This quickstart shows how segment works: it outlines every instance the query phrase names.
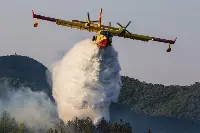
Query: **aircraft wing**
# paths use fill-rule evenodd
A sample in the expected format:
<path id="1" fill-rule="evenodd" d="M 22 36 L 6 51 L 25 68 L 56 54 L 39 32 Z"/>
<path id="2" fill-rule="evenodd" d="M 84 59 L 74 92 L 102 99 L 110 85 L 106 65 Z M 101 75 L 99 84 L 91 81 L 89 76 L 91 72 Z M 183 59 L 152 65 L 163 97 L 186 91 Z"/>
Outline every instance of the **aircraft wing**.
<path id="1" fill-rule="evenodd" d="M 135 40 L 139 40 L 147 42 L 151 40 L 154 41 L 166 43 L 170 44 L 174 44 L 175 43 L 177 38 L 176 38 L 172 40 L 163 39 L 149 36 L 136 34 L 128 33 L 120 34 L 120 31 L 112 30 L 111 31 L 111 32 L 113 35 L 114 36 L 122 37 L 131 39 Z"/>
<path id="2" fill-rule="evenodd" d="M 117 28 L 110 26 L 101 25 L 102 30 L 103 29 L 110 30 L 119 30 L 119 28 Z"/>
<path id="3" fill-rule="evenodd" d="M 120 32 L 117 32 L 115 31 L 110 33 L 114 34 L 112 35 L 115 36 L 122 37 L 131 39 L 136 40 L 147 41 L 152 40 L 152 37 L 148 36 L 135 34 L 131 34 L 127 33 L 123 34 L 120 35 Z"/>
<path id="4" fill-rule="evenodd" d="M 101 29 L 104 30 L 110 30 L 108 29 L 114 30 L 118 30 L 120 28 L 111 27 L 113 26 L 100 25 Z M 96 27 L 100 26 L 98 24 L 92 23 L 91 22 L 90 26 Z M 72 20 L 72 22 L 81 23 L 82 23 L 82 21 L 76 20 Z M 85 22 L 84 21 L 84 23 L 85 23 Z"/>
<path id="5" fill-rule="evenodd" d="M 94 26 L 87 26 L 84 24 L 73 22 L 64 20 L 58 19 L 56 22 L 57 25 L 66 26 L 71 28 L 75 28 L 81 30 L 85 30 L 91 32 L 97 32 L 102 29 Z"/>
<path id="6" fill-rule="evenodd" d="M 93 26 L 86 26 L 85 24 L 74 22 L 69 21 L 60 19 L 53 18 L 45 16 L 35 14 L 34 11 L 32 11 L 33 17 L 34 18 L 48 21 L 56 23 L 57 25 L 70 27 L 71 28 L 75 28 L 81 30 L 86 30 L 90 32 L 99 32 L 97 31 L 101 30 L 101 28 Z M 34 24 L 34 25 L 36 28 L 38 24 Z"/>

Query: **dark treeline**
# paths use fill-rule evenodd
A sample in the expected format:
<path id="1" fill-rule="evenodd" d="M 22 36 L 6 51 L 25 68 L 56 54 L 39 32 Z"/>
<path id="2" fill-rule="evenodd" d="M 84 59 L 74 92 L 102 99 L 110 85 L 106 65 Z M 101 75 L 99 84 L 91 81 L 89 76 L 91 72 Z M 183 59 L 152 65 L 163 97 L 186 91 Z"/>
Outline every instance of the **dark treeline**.
<path id="1" fill-rule="evenodd" d="M 72 121 L 68 121 L 67 125 L 62 122 L 58 123 L 54 123 L 55 126 L 49 129 L 29 129 L 27 125 L 26 127 L 26 123 L 19 123 L 13 118 L 12 118 L 6 111 L 2 113 L 0 119 L 0 133 L 35 133 L 37 132 L 42 133 L 46 132 L 47 133 L 132 133 L 132 128 L 129 123 L 122 123 L 122 121 L 121 119 L 121 123 L 116 123 L 112 124 L 103 119 L 99 122 L 99 124 L 95 126 L 92 122 L 90 118 L 84 119 L 80 119 L 76 118 L 76 119 Z M 148 129 L 147 133 L 151 133 L 150 129 L 149 131 Z"/>

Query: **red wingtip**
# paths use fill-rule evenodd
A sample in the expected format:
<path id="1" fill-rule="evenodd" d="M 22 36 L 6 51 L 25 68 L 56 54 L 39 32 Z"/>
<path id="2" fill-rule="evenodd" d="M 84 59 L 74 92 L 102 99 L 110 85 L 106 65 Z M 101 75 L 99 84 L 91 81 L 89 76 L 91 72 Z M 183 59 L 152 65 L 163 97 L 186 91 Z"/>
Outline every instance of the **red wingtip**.
<path id="1" fill-rule="evenodd" d="M 176 42 L 177 38 L 177 37 L 172 41 Z"/>
<path id="2" fill-rule="evenodd" d="M 32 16 L 34 19 L 35 14 L 33 10 L 32 11 Z"/>

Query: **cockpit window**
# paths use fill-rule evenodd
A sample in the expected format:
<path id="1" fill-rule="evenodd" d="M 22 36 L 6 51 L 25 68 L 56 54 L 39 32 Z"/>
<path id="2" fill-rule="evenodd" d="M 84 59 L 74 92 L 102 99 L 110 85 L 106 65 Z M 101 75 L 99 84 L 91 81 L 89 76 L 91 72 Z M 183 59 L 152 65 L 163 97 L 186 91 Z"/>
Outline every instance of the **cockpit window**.
<path id="1" fill-rule="evenodd" d="M 113 37 L 113 35 L 108 31 L 102 31 L 99 33 L 107 37 L 108 38 Z"/>

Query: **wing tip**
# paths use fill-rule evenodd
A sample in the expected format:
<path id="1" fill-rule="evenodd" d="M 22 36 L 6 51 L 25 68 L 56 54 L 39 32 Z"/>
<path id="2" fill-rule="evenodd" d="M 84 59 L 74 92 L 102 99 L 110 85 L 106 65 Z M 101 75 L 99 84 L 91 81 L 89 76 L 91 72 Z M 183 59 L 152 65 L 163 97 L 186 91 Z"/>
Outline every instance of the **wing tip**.
<path id="1" fill-rule="evenodd" d="M 34 19 L 35 15 L 34 10 L 32 10 L 32 16 Z"/>
<path id="2" fill-rule="evenodd" d="M 173 40 L 174 44 L 176 42 L 177 38 L 176 36 Z"/>

